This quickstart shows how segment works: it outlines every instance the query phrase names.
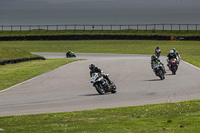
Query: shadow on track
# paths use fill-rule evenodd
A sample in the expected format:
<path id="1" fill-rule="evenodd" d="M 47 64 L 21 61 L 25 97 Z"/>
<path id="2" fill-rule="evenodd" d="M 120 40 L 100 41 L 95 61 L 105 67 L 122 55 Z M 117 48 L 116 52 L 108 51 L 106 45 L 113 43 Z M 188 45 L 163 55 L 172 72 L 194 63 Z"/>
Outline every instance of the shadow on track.
<path id="1" fill-rule="evenodd" d="M 100 96 L 100 94 L 86 94 L 84 95 L 78 95 L 81 96 Z"/>
<path id="2" fill-rule="evenodd" d="M 102 95 L 97 93 L 98 94 L 91 94 L 79 95 L 80 96 L 100 96 L 111 95 L 113 93 L 106 93 Z"/>
<path id="3" fill-rule="evenodd" d="M 163 81 L 159 79 L 152 79 L 150 80 L 143 80 L 146 81 Z"/>

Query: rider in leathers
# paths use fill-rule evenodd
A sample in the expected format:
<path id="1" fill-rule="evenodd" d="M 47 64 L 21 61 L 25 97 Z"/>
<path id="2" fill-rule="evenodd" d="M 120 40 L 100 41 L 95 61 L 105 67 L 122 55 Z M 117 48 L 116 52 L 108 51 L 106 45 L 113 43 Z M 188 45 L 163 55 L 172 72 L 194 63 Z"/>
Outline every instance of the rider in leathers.
<path id="1" fill-rule="evenodd" d="M 90 76 L 91 78 L 93 73 L 98 73 L 104 77 L 108 82 L 111 86 L 111 82 L 107 75 L 103 74 L 103 71 L 99 68 L 94 65 L 95 64 L 90 64 L 89 66 L 90 72 Z"/>
<path id="2" fill-rule="evenodd" d="M 177 54 L 173 51 L 175 50 L 170 50 L 170 52 L 167 56 L 168 58 L 167 62 L 168 61 L 167 67 L 168 65 L 169 67 L 169 64 L 170 60 L 174 58 L 177 59 L 177 58 Z M 177 60 L 178 62 L 179 65 L 179 61 Z"/>
<path id="3" fill-rule="evenodd" d="M 161 50 L 158 45 L 155 50 L 155 54 L 159 59 L 159 57 L 161 53 Z M 159 50 L 159 53 L 157 53 L 157 50 Z"/>
<path id="4" fill-rule="evenodd" d="M 156 64 L 160 63 L 162 66 L 161 68 L 164 73 L 166 73 L 164 66 L 164 64 L 159 60 L 161 59 L 157 58 L 157 56 L 153 55 L 151 57 L 151 66 L 153 70 L 153 65 Z"/>
<path id="5" fill-rule="evenodd" d="M 179 53 L 178 52 L 174 47 L 173 49 L 172 49 L 178 58 L 179 60 L 181 58 Z"/>

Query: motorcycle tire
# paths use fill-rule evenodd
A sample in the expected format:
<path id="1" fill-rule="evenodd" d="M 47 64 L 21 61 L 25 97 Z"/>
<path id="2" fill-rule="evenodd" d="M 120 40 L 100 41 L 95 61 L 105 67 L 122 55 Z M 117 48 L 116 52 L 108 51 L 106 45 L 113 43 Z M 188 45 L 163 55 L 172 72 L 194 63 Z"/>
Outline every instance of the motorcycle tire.
<path id="1" fill-rule="evenodd" d="M 176 75 L 176 66 L 172 67 L 172 74 L 175 75 Z"/>
<path id="2" fill-rule="evenodd" d="M 105 91 L 102 85 L 100 84 L 96 84 L 95 87 L 98 93 L 102 95 L 105 94 Z"/>
<path id="3" fill-rule="evenodd" d="M 117 92 L 116 89 L 117 89 L 115 84 L 112 82 L 111 81 L 112 86 L 111 87 L 111 93 L 116 93 Z"/>
<path id="4" fill-rule="evenodd" d="M 158 75 L 162 81 L 164 79 L 164 75 L 162 71 L 160 70 L 159 69 Z"/>

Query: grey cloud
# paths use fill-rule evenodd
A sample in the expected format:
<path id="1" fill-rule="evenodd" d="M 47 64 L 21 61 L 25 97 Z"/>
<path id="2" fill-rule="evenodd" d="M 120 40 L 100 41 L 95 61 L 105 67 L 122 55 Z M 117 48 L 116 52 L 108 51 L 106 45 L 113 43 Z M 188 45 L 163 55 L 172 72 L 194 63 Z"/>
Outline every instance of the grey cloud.
<path id="1" fill-rule="evenodd" d="M 74 2 L 72 3 L 81 2 L 105 2 L 114 1 L 118 1 L 116 0 L 27 0 L 30 1 L 35 1 L 40 2 L 41 1 L 53 3 L 63 3 Z"/>
<path id="2" fill-rule="evenodd" d="M 200 0 L 149 0 L 0 0 L 0 9 L 27 9 L 36 9 L 40 8 L 45 9 L 62 9 L 60 8 L 69 9 L 74 9 L 72 10 L 81 9 L 89 9 L 102 10 L 106 9 L 111 10 L 111 9 L 120 10 L 125 10 L 129 9 L 134 10 L 150 10 L 152 9 L 160 11 L 165 10 L 169 10 L 186 9 L 187 11 L 187 7 L 195 9 L 199 9 L 200 1 Z"/>

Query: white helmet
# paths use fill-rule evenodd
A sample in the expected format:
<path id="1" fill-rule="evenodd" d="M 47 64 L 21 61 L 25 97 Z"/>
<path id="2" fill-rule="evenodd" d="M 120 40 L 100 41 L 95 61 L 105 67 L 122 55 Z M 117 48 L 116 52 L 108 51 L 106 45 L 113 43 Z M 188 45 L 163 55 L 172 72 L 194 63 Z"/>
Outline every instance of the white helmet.
<path id="1" fill-rule="evenodd" d="M 170 50 L 170 54 L 173 54 L 175 52 L 172 50 Z"/>

